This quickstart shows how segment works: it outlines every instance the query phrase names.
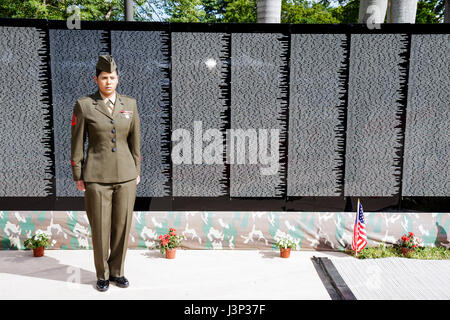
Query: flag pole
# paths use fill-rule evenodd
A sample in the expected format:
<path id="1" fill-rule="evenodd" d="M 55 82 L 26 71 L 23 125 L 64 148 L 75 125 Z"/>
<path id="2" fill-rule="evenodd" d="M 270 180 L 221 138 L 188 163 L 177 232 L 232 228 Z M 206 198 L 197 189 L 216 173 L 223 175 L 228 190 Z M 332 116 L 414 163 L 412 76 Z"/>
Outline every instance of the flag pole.
<path id="1" fill-rule="evenodd" d="M 359 223 L 359 219 L 358 215 L 359 211 L 359 206 L 360 200 L 358 197 L 357 206 L 357 213 L 356 211 L 357 218 L 356 216 L 357 223 Z M 356 256 L 354 257 L 357 257 L 358 253 L 358 245 L 356 242 L 356 246 L 355 250 Z"/>

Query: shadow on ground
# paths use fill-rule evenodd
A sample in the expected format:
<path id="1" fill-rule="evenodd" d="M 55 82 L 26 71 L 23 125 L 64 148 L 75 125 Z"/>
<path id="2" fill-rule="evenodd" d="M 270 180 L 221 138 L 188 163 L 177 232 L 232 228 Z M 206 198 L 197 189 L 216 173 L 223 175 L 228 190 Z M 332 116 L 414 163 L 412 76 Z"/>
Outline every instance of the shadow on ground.
<path id="1" fill-rule="evenodd" d="M 72 265 L 61 264 L 57 259 L 45 255 L 41 257 L 34 257 L 31 250 L 13 250 L 9 251 L 3 251 L 0 257 L 0 273 L 12 274 L 17 275 L 45 279 L 82 284 L 87 284 L 91 285 L 96 282 L 97 278 L 95 273 Z"/>
<path id="2" fill-rule="evenodd" d="M 142 255 L 148 258 L 153 259 L 165 259 L 165 256 L 161 254 L 162 253 L 158 250 L 149 250 L 145 252 Z"/>
<path id="3" fill-rule="evenodd" d="M 263 258 L 268 259 L 272 259 L 280 257 L 280 252 L 278 251 L 260 251 L 259 253 L 262 257 Z"/>

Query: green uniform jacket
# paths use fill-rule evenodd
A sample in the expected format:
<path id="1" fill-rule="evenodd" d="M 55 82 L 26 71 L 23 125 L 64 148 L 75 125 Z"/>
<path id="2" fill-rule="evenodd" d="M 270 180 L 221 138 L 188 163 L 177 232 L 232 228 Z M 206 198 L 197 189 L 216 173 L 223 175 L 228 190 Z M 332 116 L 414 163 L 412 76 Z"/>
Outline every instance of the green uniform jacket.
<path id="1" fill-rule="evenodd" d="M 119 94 L 116 90 L 116 98 L 113 115 L 109 112 L 98 90 L 94 94 L 79 98 L 74 107 L 71 128 L 71 162 L 73 178 L 75 181 L 82 180 L 89 182 L 116 183 L 135 179 L 140 173 L 140 122 L 136 100 L 132 97 Z M 84 146 L 87 134 L 88 140 L 88 148 L 86 158 L 84 160 Z"/>

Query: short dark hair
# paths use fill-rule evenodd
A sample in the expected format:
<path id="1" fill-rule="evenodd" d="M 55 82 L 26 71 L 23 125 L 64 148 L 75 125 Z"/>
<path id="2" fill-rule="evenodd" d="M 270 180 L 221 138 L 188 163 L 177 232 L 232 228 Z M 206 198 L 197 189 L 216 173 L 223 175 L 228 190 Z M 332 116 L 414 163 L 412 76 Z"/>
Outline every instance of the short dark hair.
<path id="1" fill-rule="evenodd" d="M 102 71 L 103 70 L 97 69 L 96 70 L 96 74 L 97 78 L 99 75 Z M 118 68 L 116 68 L 117 76 L 118 74 Z"/>

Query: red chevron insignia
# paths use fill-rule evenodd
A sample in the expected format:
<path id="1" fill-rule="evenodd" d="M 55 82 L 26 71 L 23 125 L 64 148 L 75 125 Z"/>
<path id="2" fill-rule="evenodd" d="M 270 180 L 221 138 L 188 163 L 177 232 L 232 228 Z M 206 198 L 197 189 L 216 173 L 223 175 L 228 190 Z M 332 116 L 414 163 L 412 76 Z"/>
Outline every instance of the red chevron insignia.
<path id="1" fill-rule="evenodd" d="M 71 125 L 74 126 L 77 122 L 77 116 L 76 118 L 75 114 L 73 114 Z"/>

